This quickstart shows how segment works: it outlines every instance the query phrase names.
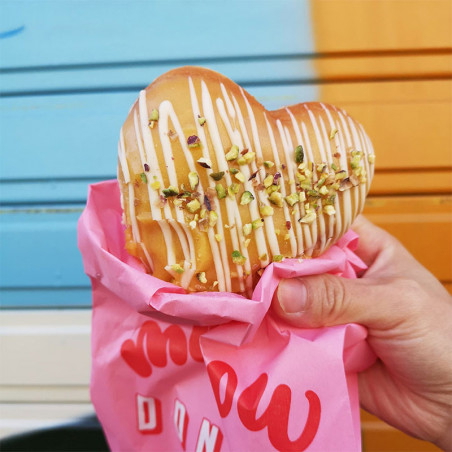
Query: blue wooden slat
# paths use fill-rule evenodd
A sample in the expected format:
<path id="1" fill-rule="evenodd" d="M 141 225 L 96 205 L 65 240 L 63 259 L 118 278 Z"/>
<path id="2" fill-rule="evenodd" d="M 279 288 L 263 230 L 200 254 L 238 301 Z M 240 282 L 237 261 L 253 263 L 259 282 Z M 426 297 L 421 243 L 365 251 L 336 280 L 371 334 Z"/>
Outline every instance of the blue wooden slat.
<path id="1" fill-rule="evenodd" d="M 222 61 L 214 62 L 197 58 L 192 60 L 186 59 L 176 62 L 169 63 L 159 62 L 144 62 L 133 64 L 104 65 L 93 67 L 84 65 L 76 68 L 66 67 L 49 68 L 40 70 L 0 71 L 0 92 L 2 96 L 16 96 L 21 95 L 58 93 L 79 91 L 136 90 L 140 89 L 151 83 L 155 78 L 173 68 L 185 65 L 196 65 L 210 68 L 223 74 L 245 87 L 256 85 L 269 85 L 303 83 L 311 83 L 316 78 L 313 67 L 311 58 L 280 56 L 276 58 L 268 57 L 260 59 L 250 58 L 243 60 L 239 58 L 228 61 Z"/>
<path id="2" fill-rule="evenodd" d="M 309 5 L 308 0 L 280 0 L 276 1 L 248 0 L 202 0 L 136 1 L 98 0 L 94 1 L 70 0 L 1 0 L 0 31 L 5 37 L 0 40 L 0 52 L 2 56 L 2 66 L 6 68 L 123 61 L 185 59 L 204 57 L 295 54 L 313 52 Z"/>
<path id="3" fill-rule="evenodd" d="M 16 309 L 21 308 L 89 308 L 91 305 L 92 296 L 91 295 L 91 288 L 88 284 L 86 287 L 67 287 L 57 288 L 53 287 L 39 288 L 26 288 L 20 287 L 13 289 L 4 289 L 0 288 L 0 307 L 4 309 L 12 308 Z"/>
<path id="4" fill-rule="evenodd" d="M 76 224 L 82 210 L 81 206 L 73 207 L 58 210 L 54 209 L 26 210 L 21 211 L 13 210 L 4 210 L 0 215 L 0 257 L 1 261 L 0 284 L 1 289 L 30 288 L 50 288 L 61 289 L 65 287 L 87 287 L 87 278 L 84 274 L 80 254 L 77 247 L 76 230 Z"/>

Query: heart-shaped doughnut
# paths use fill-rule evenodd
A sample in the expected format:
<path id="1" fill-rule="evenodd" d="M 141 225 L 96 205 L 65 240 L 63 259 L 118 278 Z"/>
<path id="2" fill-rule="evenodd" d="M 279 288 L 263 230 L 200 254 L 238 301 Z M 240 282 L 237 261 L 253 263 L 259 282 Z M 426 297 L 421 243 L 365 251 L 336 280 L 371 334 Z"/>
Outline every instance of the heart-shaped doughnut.
<path id="1" fill-rule="evenodd" d="M 196 67 L 183 67 L 164 74 L 142 91 L 129 113 L 120 133 L 118 175 L 122 195 L 127 250 L 142 261 L 148 272 L 160 279 L 173 282 L 191 291 L 215 290 L 249 294 L 263 269 L 270 263 L 287 258 L 306 258 L 318 256 L 333 244 L 347 231 L 354 219 L 362 210 L 374 171 L 374 154 L 371 142 L 363 128 L 345 112 L 333 106 L 322 103 L 303 103 L 269 112 L 241 87 L 219 73 Z"/>

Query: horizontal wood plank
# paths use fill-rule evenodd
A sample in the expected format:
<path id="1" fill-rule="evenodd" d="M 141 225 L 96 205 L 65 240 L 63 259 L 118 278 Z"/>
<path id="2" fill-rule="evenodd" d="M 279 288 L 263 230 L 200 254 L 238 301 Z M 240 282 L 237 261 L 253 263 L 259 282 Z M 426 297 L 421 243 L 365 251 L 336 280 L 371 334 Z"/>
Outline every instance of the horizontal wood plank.
<path id="1" fill-rule="evenodd" d="M 257 0 L 204 1 L 198 0 L 187 1 L 175 0 L 168 2 L 118 1 L 99 0 L 91 2 L 48 0 L 44 2 L 37 0 L 2 0 L 2 16 L 0 29 L 3 33 L 10 32 L 8 39 L 0 40 L 0 50 L 4 68 L 63 65 L 68 64 L 154 60 L 232 57 L 265 54 L 275 55 L 313 52 L 311 21 L 308 1 L 288 0 L 265 2 Z M 274 32 L 275 24 L 285 24 L 278 31 Z"/>

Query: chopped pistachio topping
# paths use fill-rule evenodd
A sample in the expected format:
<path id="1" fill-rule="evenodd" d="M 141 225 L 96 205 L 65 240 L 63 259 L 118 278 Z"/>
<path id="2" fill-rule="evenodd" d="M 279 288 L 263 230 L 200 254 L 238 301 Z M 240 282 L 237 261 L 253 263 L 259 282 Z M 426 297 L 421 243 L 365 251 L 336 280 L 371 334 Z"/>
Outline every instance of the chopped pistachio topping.
<path id="1" fill-rule="evenodd" d="M 339 181 L 346 178 L 347 176 L 347 172 L 345 170 L 341 170 L 335 174 L 335 180 L 338 181 Z"/>
<path id="2" fill-rule="evenodd" d="M 334 139 L 334 138 L 338 132 L 338 130 L 339 129 L 335 128 L 333 130 L 332 128 L 329 138 L 330 140 Z"/>
<path id="3" fill-rule="evenodd" d="M 147 184 L 148 181 L 147 178 L 146 174 L 144 172 L 140 174 L 140 178 L 143 183 Z"/>
<path id="4" fill-rule="evenodd" d="M 263 226 L 263 222 L 264 222 L 263 218 L 259 218 L 257 219 L 252 221 L 252 229 L 257 229 Z"/>
<path id="5" fill-rule="evenodd" d="M 263 183 L 264 187 L 266 188 L 270 187 L 273 183 L 274 177 L 273 175 L 268 175 L 264 178 Z"/>
<path id="6" fill-rule="evenodd" d="M 328 215 L 330 216 L 336 213 L 336 211 L 333 205 L 329 204 L 323 207 L 323 212 Z"/>
<path id="7" fill-rule="evenodd" d="M 271 203 L 279 207 L 282 207 L 283 205 L 283 198 L 281 193 L 277 191 L 275 191 L 271 193 L 268 198 Z"/>
<path id="8" fill-rule="evenodd" d="M 245 161 L 246 164 L 248 164 L 254 160 L 255 158 L 255 152 L 251 151 L 248 151 L 247 153 L 242 156 L 242 157 Z"/>
<path id="9" fill-rule="evenodd" d="M 177 188 L 178 187 L 170 186 L 167 188 L 162 190 L 163 195 L 167 198 L 170 197 L 178 195 L 179 191 Z"/>
<path id="10" fill-rule="evenodd" d="M 306 214 L 306 215 L 301 218 L 300 218 L 299 222 L 302 223 L 310 224 L 316 220 L 317 214 L 313 211 L 311 211 Z"/>
<path id="11" fill-rule="evenodd" d="M 284 256 L 282 255 L 274 255 L 272 259 L 273 262 L 282 262 L 284 260 Z"/>
<path id="12" fill-rule="evenodd" d="M 249 238 L 247 239 L 245 239 L 244 242 L 244 246 L 247 248 L 249 245 L 251 241 L 251 239 Z"/>
<path id="13" fill-rule="evenodd" d="M 331 166 L 332 170 L 337 171 L 338 169 L 337 165 L 334 163 L 332 163 Z"/>
<path id="14" fill-rule="evenodd" d="M 188 175 L 189 183 L 191 190 L 195 190 L 197 187 L 199 183 L 199 177 L 197 173 L 195 172 L 190 172 Z"/>
<path id="15" fill-rule="evenodd" d="M 250 203 L 254 198 L 253 194 L 249 191 L 245 191 L 242 195 L 241 197 L 240 204 L 242 205 L 246 205 Z"/>
<path id="16" fill-rule="evenodd" d="M 237 159 L 237 158 L 239 154 L 239 150 L 238 146 L 234 145 L 230 148 L 229 152 L 226 153 L 225 157 L 227 161 L 231 161 Z"/>
<path id="17" fill-rule="evenodd" d="M 375 163 L 375 158 L 376 158 L 375 154 L 369 154 L 368 157 L 368 163 L 372 164 Z"/>
<path id="18" fill-rule="evenodd" d="M 195 135 L 192 135 L 187 138 L 187 144 L 189 148 L 194 148 L 199 147 L 201 142 L 199 137 Z"/>
<path id="19" fill-rule="evenodd" d="M 201 158 L 197 160 L 197 162 L 200 166 L 204 168 L 209 169 L 211 168 L 212 164 L 209 160 L 203 157 L 201 157 Z"/>
<path id="20" fill-rule="evenodd" d="M 152 189 L 157 190 L 161 187 L 161 185 L 160 181 L 156 180 L 154 180 L 150 185 Z"/>
<path id="21" fill-rule="evenodd" d="M 261 205 L 259 211 L 260 209 L 260 214 L 265 217 L 266 216 L 272 216 L 274 213 L 274 208 L 268 205 Z"/>
<path id="22" fill-rule="evenodd" d="M 243 228 L 242 228 L 244 236 L 251 234 L 252 230 L 252 224 L 250 223 L 245 223 L 247 224 L 243 225 Z"/>
<path id="23" fill-rule="evenodd" d="M 198 115 L 198 122 L 201 126 L 205 126 L 204 125 L 206 122 L 206 118 Z"/>
<path id="24" fill-rule="evenodd" d="M 226 197 L 227 195 L 227 193 L 223 185 L 221 184 L 216 184 L 215 189 L 217 193 L 217 197 L 220 199 L 222 199 Z"/>
<path id="25" fill-rule="evenodd" d="M 184 268 L 182 267 L 178 264 L 173 264 L 172 266 L 171 264 L 171 269 L 177 273 L 180 274 L 184 272 Z"/>
<path id="26" fill-rule="evenodd" d="M 238 193 L 238 192 L 240 188 L 239 184 L 235 183 L 232 183 L 228 188 L 228 194 L 231 196 L 233 196 Z"/>
<path id="27" fill-rule="evenodd" d="M 186 204 L 186 207 L 189 212 L 193 213 L 197 212 L 200 208 L 201 206 L 200 202 L 196 199 L 194 199 Z"/>
<path id="28" fill-rule="evenodd" d="M 240 252 L 239 250 L 234 250 L 231 255 L 232 256 L 232 260 L 235 264 L 242 265 L 245 263 L 246 259 Z"/>
<path id="29" fill-rule="evenodd" d="M 245 178 L 244 174 L 240 171 L 239 171 L 234 175 L 237 180 L 243 183 L 245 182 Z"/>
<path id="30" fill-rule="evenodd" d="M 296 163 L 300 164 L 301 163 L 304 161 L 304 151 L 302 146 L 300 145 L 298 145 L 295 149 L 295 159 Z"/>
<path id="31" fill-rule="evenodd" d="M 319 192 L 320 194 L 325 196 L 326 195 L 329 193 L 329 190 L 327 186 L 323 185 L 319 190 Z"/>
<path id="32" fill-rule="evenodd" d="M 288 205 L 292 207 L 293 206 L 298 202 L 299 202 L 299 195 L 296 193 L 291 193 L 291 194 L 287 196 L 284 198 Z"/>
<path id="33" fill-rule="evenodd" d="M 229 169 L 230 173 L 234 175 L 238 173 L 240 171 L 236 168 L 231 168 Z"/>
<path id="34" fill-rule="evenodd" d="M 221 242 L 223 238 L 224 237 L 220 234 L 215 234 L 214 236 L 217 242 Z"/>
<path id="35" fill-rule="evenodd" d="M 223 172 L 225 171 L 220 171 L 222 172 L 214 172 L 210 174 L 210 176 L 213 180 L 218 181 L 220 181 L 223 177 L 225 173 Z"/>
<path id="36" fill-rule="evenodd" d="M 218 218 L 218 214 L 214 211 L 209 211 L 209 225 L 210 227 L 214 227 L 216 225 Z"/>
<path id="37" fill-rule="evenodd" d="M 264 161 L 263 163 L 265 168 L 270 168 L 274 166 L 274 162 L 270 161 Z"/>
<path id="38" fill-rule="evenodd" d="M 207 280 L 205 272 L 200 272 L 195 275 L 200 283 L 205 284 L 207 283 Z"/>
<path id="39" fill-rule="evenodd" d="M 159 113 L 157 109 L 153 109 L 151 112 L 148 123 L 149 127 L 153 128 L 154 124 L 159 120 Z"/>

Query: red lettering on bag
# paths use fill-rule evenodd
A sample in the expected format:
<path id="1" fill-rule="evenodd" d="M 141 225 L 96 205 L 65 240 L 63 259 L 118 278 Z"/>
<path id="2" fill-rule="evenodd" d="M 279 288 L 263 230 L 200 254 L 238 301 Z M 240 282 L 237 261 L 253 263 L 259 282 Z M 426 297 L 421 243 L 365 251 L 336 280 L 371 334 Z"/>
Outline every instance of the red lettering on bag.
<path id="1" fill-rule="evenodd" d="M 299 437 L 293 441 L 288 437 L 288 427 L 291 404 L 291 388 L 283 383 L 275 388 L 269 403 L 262 415 L 258 419 L 256 413 L 268 381 L 268 375 L 264 372 L 248 387 L 239 395 L 237 402 L 238 415 L 243 425 L 250 431 L 257 431 L 267 428 L 269 440 L 278 451 L 303 451 L 310 445 L 317 433 L 321 415 L 321 406 L 319 396 L 314 391 L 307 391 L 305 395 L 309 404 L 308 414 L 304 428 Z M 226 417 L 230 412 L 238 383 L 237 375 L 230 365 L 221 361 L 212 361 L 206 366 L 221 417 Z M 220 392 L 222 388 L 224 394 L 222 399 Z"/>
<path id="2" fill-rule="evenodd" d="M 234 395 L 238 383 L 237 376 L 233 368 L 226 363 L 219 361 L 212 361 L 207 366 L 207 370 L 212 386 L 215 398 L 221 417 L 226 417 L 229 413 L 231 409 Z M 221 400 L 220 387 L 220 382 L 223 381 L 224 391 L 224 400 Z M 224 383 L 224 378 L 227 377 L 226 383 Z"/>
<path id="3" fill-rule="evenodd" d="M 184 330 L 179 325 L 170 325 L 162 332 L 158 323 L 154 321 L 146 321 L 140 328 L 135 342 L 131 339 L 125 340 L 121 347 L 121 356 L 130 367 L 139 375 L 143 377 L 149 377 L 152 373 L 152 365 L 159 367 L 166 367 L 168 360 L 168 354 L 173 362 L 178 365 L 182 365 L 187 362 L 188 351 L 195 361 L 202 362 L 203 359 L 199 343 L 199 339 L 201 335 L 209 329 L 206 327 L 193 327 L 188 343 Z"/>
<path id="4" fill-rule="evenodd" d="M 214 424 L 211 424 L 210 421 L 204 418 L 201 425 L 199 433 L 196 447 L 195 452 L 219 452 L 221 448 L 223 437 L 223 435 L 219 427 Z"/>
<path id="5" fill-rule="evenodd" d="M 186 444 L 187 430 L 188 426 L 189 418 L 186 407 L 180 400 L 176 399 L 174 406 L 174 421 L 178 437 L 184 450 L 185 450 Z"/>
<path id="6" fill-rule="evenodd" d="M 262 415 L 258 419 L 256 416 L 256 411 L 267 384 L 268 378 L 268 374 L 264 373 L 259 376 L 257 380 L 242 392 L 237 403 L 239 417 L 245 427 L 252 431 L 257 431 L 267 427 L 269 440 L 274 447 L 280 451 L 303 451 L 311 444 L 318 430 L 320 421 L 321 409 L 320 399 L 314 391 L 307 391 L 305 395 L 309 403 L 309 408 L 305 426 L 299 437 L 295 440 L 291 441 L 288 436 L 288 429 L 289 415 L 291 404 L 291 391 L 290 387 L 284 384 L 278 385 L 273 392 L 270 402 Z"/>
<path id="7" fill-rule="evenodd" d="M 137 393 L 136 398 L 136 406 L 138 430 L 142 433 L 151 434 L 158 434 L 162 432 L 162 413 L 160 400 L 153 397 L 145 397 Z"/>

